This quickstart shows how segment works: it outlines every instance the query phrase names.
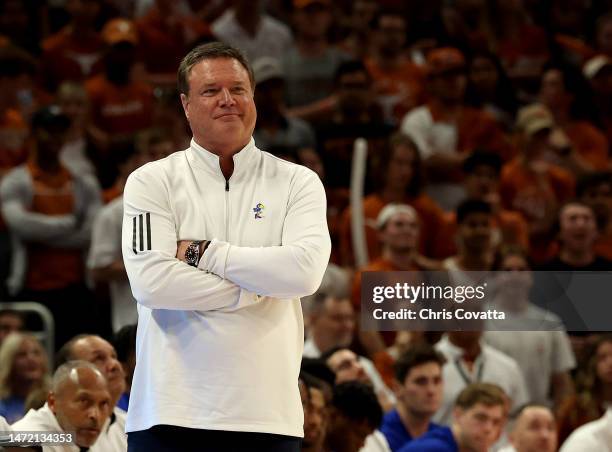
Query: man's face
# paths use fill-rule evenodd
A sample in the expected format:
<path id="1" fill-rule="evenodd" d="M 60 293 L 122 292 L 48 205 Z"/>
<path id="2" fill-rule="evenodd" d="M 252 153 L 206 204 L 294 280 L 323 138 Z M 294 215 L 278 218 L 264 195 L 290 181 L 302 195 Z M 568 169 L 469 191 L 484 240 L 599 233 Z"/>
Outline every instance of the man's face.
<path id="1" fill-rule="evenodd" d="M 598 346 L 596 357 L 596 373 L 599 379 L 607 385 L 612 385 L 612 342 L 607 341 Z"/>
<path id="2" fill-rule="evenodd" d="M 420 226 L 418 218 L 413 214 L 406 212 L 398 212 L 388 220 L 381 231 L 380 240 L 391 249 L 397 252 L 408 252 L 417 248 L 419 239 L 419 234 Z"/>
<path id="3" fill-rule="evenodd" d="M 557 434 L 555 422 L 553 415 L 549 409 L 544 407 L 535 406 L 524 409 L 517 421 L 513 431 L 510 436 L 510 439 L 517 452 L 553 452 L 557 451 Z"/>
<path id="4" fill-rule="evenodd" d="M 459 68 L 444 72 L 444 73 L 431 77 L 430 82 L 430 86 L 434 96 L 445 102 L 461 102 L 464 98 L 467 85 L 467 76 L 464 69 Z"/>
<path id="5" fill-rule="evenodd" d="M 336 374 L 336 384 L 352 381 L 358 381 L 364 383 L 369 383 L 369 379 L 363 368 L 356 354 L 350 350 L 346 349 L 342 349 L 331 355 L 328 359 L 326 364 Z"/>
<path id="6" fill-rule="evenodd" d="M 334 409 L 334 413 L 331 416 L 326 442 L 334 452 L 350 452 L 359 451 L 363 446 L 368 435 L 372 433 L 374 429 L 370 426 L 366 420 L 358 421 L 349 419 L 343 414 Z"/>
<path id="7" fill-rule="evenodd" d="M 431 416 L 439 409 L 442 397 L 443 385 L 441 370 L 440 365 L 436 362 L 429 362 L 413 367 L 407 374 L 403 383 L 400 387 L 398 393 L 398 397 L 403 406 L 412 413 L 418 416 L 426 417 Z"/>
<path id="8" fill-rule="evenodd" d="M 66 130 L 60 127 L 50 126 L 48 127 L 39 127 L 33 131 L 33 135 L 36 141 L 38 156 L 45 158 L 58 158 L 60 152 L 65 142 L 66 136 Z"/>
<path id="9" fill-rule="evenodd" d="M 377 39 L 379 48 L 382 54 L 389 56 L 395 56 L 401 52 L 406 40 L 406 24 L 404 18 L 399 15 L 383 15 L 378 20 Z"/>
<path id="10" fill-rule="evenodd" d="M 504 423 L 504 407 L 500 405 L 488 406 L 478 402 L 476 405 L 468 409 L 455 408 L 454 413 L 454 418 L 460 429 L 458 441 L 461 450 L 468 450 L 471 452 L 487 452 L 492 445 L 497 441 Z"/>
<path id="11" fill-rule="evenodd" d="M 559 214 L 560 226 L 560 230 L 559 235 L 564 247 L 576 251 L 583 251 L 591 248 L 597 236 L 597 229 L 596 220 L 593 212 L 588 206 L 577 204 L 569 204 L 564 207 Z"/>
<path id="12" fill-rule="evenodd" d="M 364 112 L 370 105 L 372 98 L 370 88 L 370 81 L 367 73 L 362 71 L 358 71 L 350 73 L 345 73 L 340 77 L 338 85 L 338 97 L 341 110 L 348 113 L 353 116 L 357 113 Z"/>
<path id="13" fill-rule="evenodd" d="M 461 243 L 462 243 L 468 252 L 481 253 L 491 246 L 492 225 L 491 227 L 491 215 L 483 212 L 474 212 L 469 214 L 468 214 L 461 224 L 459 224 L 458 231 Z"/>
<path id="14" fill-rule="evenodd" d="M 330 348 L 338 346 L 348 347 L 352 341 L 355 328 L 355 316 L 353 307 L 349 299 L 339 299 L 330 296 L 325 300 L 322 312 L 313 319 L 313 329 L 314 335 L 319 337 L 321 343 L 325 343 Z"/>
<path id="15" fill-rule="evenodd" d="M 397 190 L 405 190 L 408 185 L 414 176 L 414 169 L 416 156 L 415 155 L 416 151 L 410 147 L 403 144 L 401 144 L 394 147 L 388 164 L 387 173 L 386 184 L 391 187 Z"/>
<path id="16" fill-rule="evenodd" d="M 71 374 L 60 387 L 57 393 L 50 393 L 48 400 L 49 407 L 55 415 L 60 425 L 65 432 L 76 432 L 75 443 L 82 447 L 90 447 L 97 439 L 105 422 L 110 415 L 112 408 L 110 396 L 106 383 L 101 375 L 91 369 L 74 369 Z"/>
<path id="17" fill-rule="evenodd" d="M 567 106 L 571 100 L 570 96 L 566 91 L 562 72 L 557 69 L 551 69 L 543 73 L 539 97 L 542 103 L 551 109 L 561 108 Z"/>
<path id="18" fill-rule="evenodd" d="M 472 173 L 468 174 L 465 179 L 466 190 L 469 198 L 476 199 L 487 199 L 487 195 L 497 192 L 499 178 L 495 168 L 487 165 L 480 165 L 475 167 Z"/>
<path id="19" fill-rule="evenodd" d="M 118 360 L 114 347 L 105 340 L 97 336 L 88 336 L 78 340 L 73 345 L 71 352 L 72 358 L 87 361 L 95 365 L 102 373 L 105 377 L 108 383 L 108 388 L 113 398 L 118 398 L 125 391 L 125 377 L 122 366 Z"/>
<path id="20" fill-rule="evenodd" d="M 309 390 L 309 395 L 310 399 L 308 405 L 307 414 L 305 418 L 304 433 L 304 445 L 310 447 L 323 442 L 327 425 L 327 409 L 325 399 L 323 392 L 319 389 L 311 387 Z"/>
<path id="21" fill-rule="evenodd" d="M 10 333 L 21 331 L 23 328 L 23 322 L 21 318 L 17 315 L 10 313 L 4 313 L 0 315 L 0 345 L 4 340 Z"/>
<path id="22" fill-rule="evenodd" d="M 255 126 L 256 118 L 256 111 L 252 89 L 247 71 L 237 60 L 229 58 L 204 59 L 192 67 L 188 77 L 189 87 L 189 95 L 181 94 L 181 99 L 185 113 L 197 143 L 211 151 L 235 151 L 245 146 L 249 141 Z"/>
<path id="23" fill-rule="evenodd" d="M 608 20 L 599 28 L 596 39 L 600 51 L 608 55 L 612 55 L 612 21 Z"/>
<path id="24" fill-rule="evenodd" d="M 332 14 L 330 8 L 323 4 L 312 4 L 304 8 L 296 10 L 294 17 L 294 20 L 297 31 L 297 33 L 305 38 L 316 39 L 326 38 L 329 29 L 332 23 Z"/>

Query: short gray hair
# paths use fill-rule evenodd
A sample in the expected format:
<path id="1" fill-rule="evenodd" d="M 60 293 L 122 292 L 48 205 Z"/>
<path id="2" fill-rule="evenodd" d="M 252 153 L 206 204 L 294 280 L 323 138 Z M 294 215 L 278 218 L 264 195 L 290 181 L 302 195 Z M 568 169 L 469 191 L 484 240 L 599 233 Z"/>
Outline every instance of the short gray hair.
<path id="1" fill-rule="evenodd" d="M 183 59 L 180 64 L 177 75 L 178 92 L 187 95 L 189 94 L 189 83 L 188 79 L 193 66 L 205 59 L 218 59 L 223 58 L 236 60 L 244 67 L 248 74 L 252 90 L 255 86 L 254 73 L 247 59 L 243 53 L 236 48 L 221 42 L 212 42 L 197 46 L 188 53 Z"/>
<path id="2" fill-rule="evenodd" d="M 102 380 L 106 382 L 105 377 L 95 365 L 87 361 L 79 360 L 73 360 L 65 363 L 58 367 L 53 376 L 51 390 L 56 394 L 66 380 L 70 378 L 73 371 L 81 369 L 90 369 L 99 376 Z"/>

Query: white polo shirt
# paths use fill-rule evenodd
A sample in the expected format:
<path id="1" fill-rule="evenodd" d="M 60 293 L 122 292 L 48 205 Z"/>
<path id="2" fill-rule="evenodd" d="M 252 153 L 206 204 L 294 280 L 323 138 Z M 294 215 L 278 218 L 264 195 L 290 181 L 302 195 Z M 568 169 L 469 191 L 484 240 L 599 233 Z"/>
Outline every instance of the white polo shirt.
<path id="1" fill-rule="evenodd" d="M 457 396 L 469 384 L 478 382 L 491 383 L 500 386 L 512 401 L 512 410 L 528 402 L 526 386 L 521 372 L 515 360 L 481 341 L 481 353 L 475 361 L 471 371 L 467 369 L 462 359 L 463 350 L 452 344 L 446 335 L 434 346 L 448 359 L 442 371 L 444 385 L 443 400 L 441 407 L 433 418 L 433 422 L 450 426 L 452 412 Z"/>
<path id="2" fill-rule="evenodd" d="M 330 256 L 331 243 L 327 227 L 325 191 L 319 177 L 307 168 L 277 158 L 258 149 L 252 140 L 234 156 L 234 172 L 227 182 L 221 171 L 218 157 L 192 141 L 190 148 L 139 168 L 128 179 L 124 192 L 123 255 L 139 315 L 136 345 L 136 366 L 132 384 L 126 429 L 129 433 L 162 424 L 201 429 L 271 433 L 298 437 L 303 436 L 303 411 L 298 386 L 304 334 L 300 297 L 314 293 L 319 286 Z M 196 269 L 176 259 L 177 240 L 212 240 Z"/>
<path id="3" fill-rule="evenodd" d="M 612 407 L 608 409 L 602 418 L 584 425 L 574 431 L 564 443 L 559 452 L 612 452 Z"/>

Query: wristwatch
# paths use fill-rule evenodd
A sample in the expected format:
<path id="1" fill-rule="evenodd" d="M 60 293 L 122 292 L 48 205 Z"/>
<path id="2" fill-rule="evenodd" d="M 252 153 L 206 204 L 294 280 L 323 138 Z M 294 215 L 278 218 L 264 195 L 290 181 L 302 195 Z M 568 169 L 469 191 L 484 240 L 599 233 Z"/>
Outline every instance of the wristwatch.
<path id="1" fill-rule="evenodd" d="M 185 261 L 189 266 L 197 267 L 200 259 L 200 245 L 203 241 L 193 241 L 187 248 L 185 252 Z"/>

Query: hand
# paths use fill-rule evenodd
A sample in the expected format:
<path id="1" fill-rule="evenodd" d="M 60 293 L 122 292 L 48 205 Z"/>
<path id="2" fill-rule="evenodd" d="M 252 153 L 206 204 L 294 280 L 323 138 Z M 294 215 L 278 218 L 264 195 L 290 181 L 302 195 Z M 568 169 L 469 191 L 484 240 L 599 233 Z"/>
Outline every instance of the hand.
<path id="1" fill-rule="evenodd" d="M 177 242 L 177 249 L 176 258 L 184 262 L 185 260 L 185 253 L 188 247 L 193 241 L 194 240 L 184 240 Z"/>

